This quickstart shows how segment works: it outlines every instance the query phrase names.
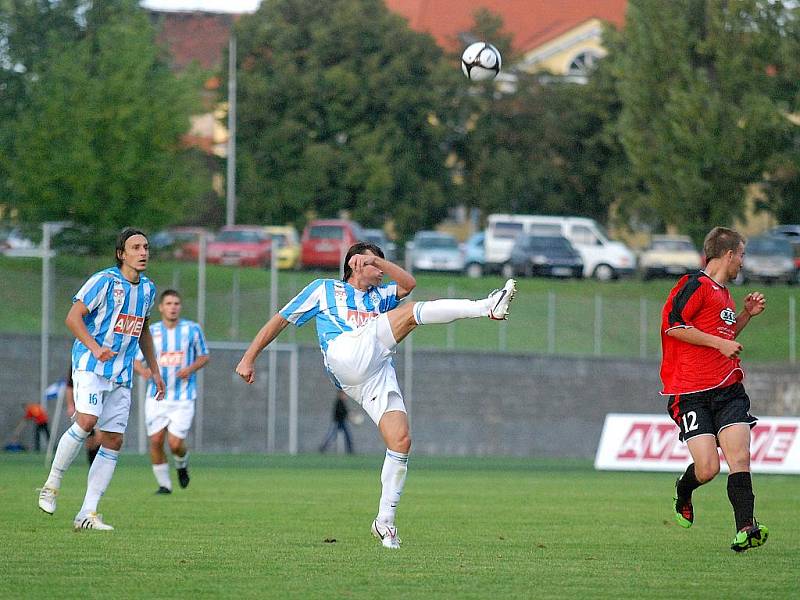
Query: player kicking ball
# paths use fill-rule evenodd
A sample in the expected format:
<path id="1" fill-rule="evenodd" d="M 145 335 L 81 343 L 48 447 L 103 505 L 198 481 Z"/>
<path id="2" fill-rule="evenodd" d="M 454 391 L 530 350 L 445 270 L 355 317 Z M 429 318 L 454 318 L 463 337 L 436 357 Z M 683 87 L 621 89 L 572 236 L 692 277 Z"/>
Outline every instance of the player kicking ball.
<path id="1" fill-rule="evenodd" d="M 314 318 L 325 367 L 335 384 L 362 407 L 377 425 L 387 447 L 381 475 L 382 490 L 377 515 L 371 526 L 372 533 L 387 548 L 399 549 L 400 541 L 395 524 L 396 512 L 405 483 L 411 442 L 408 418 L 392 361 L 396 346 L 419 325 L 451 322 L 458 319 L 476 318 L 505 319 L 516 290 L 513 278 L 482 300 L 447 299 L 399 304 L 417 286 L 414 277 L 398 265 L 384 259 L 383 251 L 374 244 L 359 241 L 349 249 L 344 260 L 344 276 L 342 280 L 320 279 L 313 281 L 264 325 L 253 340 L 236 368 L 236 372 L 250 385 L 255 381 L 254 363 L 257 357 L 290 323 L 300 327 Z M 384 274 L 391 282 L 383 284 Z"/>
<path id="2" fill-rule="evenodd" d="M 153 339 L 157 368 L 165 382 L 166 390 L 163 401 L 156 401 L 156 386 L 152 378 L 153 370 L 143 363 L 144 357 L 140 351 L 133 366 L 136 372 L 148 381 L 145 404 L 145 419 L 147 434 L 150 440 L 150 453 L 153 473 L 158 484 L 157 494 L 172 494 L 172 485 L 164 445 L 165 439 L 174 458 L 180 488 L 186 488 L 190 481 L 188 466 L 189 457 L 185 442 L 194 417 L 197 394 L 197 372 L 209 362 L 209 355 L 205 339 L 199 324 L 192 321 L 180 318 L 182 305 L 180 293 L 169 288 L 161 294 L 158 307 L 162 320 L 149 327 Z"/>
<path id="3" fill-rule="evenodd" d="M 103 270 L 91 276 L 75 295 L 66 320 L 67 326 L 76 338 L 72 351 L 72 361 L 75 411 L 72 424 L 59 441 L 48 478 L 39 493 L 38 507 L 48 514 L 54 514 L 63 476 L 83 446 L 95 425 L 99 433 L 100 447 L 90 468 L 84 502 L 73 523 L 75 529 L 114 530 L 97 512 L 98 504 L 113 476 L 129 418 L 133 364 L 139 346 L 150 364 L 155 364 L 153 344 L 148 323 L 157 288 L 144 274 L 149 258 L 149 244 L 144 232 L 127 227 L 119 235 L 115 250 L 117 266 Z M 164 392 L 164 383 L 159 373 L 155 373 L 156 399 L 160 400 Z"/>
<path id="4" fill-rule="evenodd" d="M 664 388 L 661 393 L 668 396 L 668 412 L 679 428 L 679 438 L 686 443 L 693 461 L 676 483 L 675 518 L 679 525 L 688 529 L 694 522 L 692 491 L 711 480 L 721 471 L 717 445 L 721 448 L 729 467 L 727 494 L 733 508 L 736 530 L 731 549 L 740 552 L 763 545 L 768 539 L 768 529 L 754 518 L 754 498 L 750 469 L 750 431 L 758 419 L 749 414 L 750 401 L 742 383 L 744 376 L 739 357 L 743 347 L 736 339 L 751 319 L 764 311 L 766 304 L 763 294 L 754 291 L 745 297 L 743 310 L 737 315 L 734 301 L 726 285 L 738 275 L 745 253 L 745 239 L 735 230 L 716 227 L 704 239 L 704 252 L 708 262 L 705 269 L 682 278 L 671 291 L 662 311 L 662 353 L 661 376 Z"/>

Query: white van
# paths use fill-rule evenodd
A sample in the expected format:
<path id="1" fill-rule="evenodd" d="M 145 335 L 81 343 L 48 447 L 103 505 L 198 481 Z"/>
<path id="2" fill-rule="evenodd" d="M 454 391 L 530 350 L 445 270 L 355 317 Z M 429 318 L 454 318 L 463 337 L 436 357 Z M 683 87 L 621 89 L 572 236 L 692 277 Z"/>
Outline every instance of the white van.
<path id="1" fill-rule="evenodd" d="M 486 270 L 499 271 L 509 259 L 516 237 L 522 233 L 534 235 L 559 235 L 567 238 L 581 255 L 584 265 L 584 276 L 607 280 L 634 273 L 636 264 L 633 252 L 622 243 L 610 240 L 604 228 L 593 219 L 577 217 L 525 215 L 491 214 L 488 218 L 484 243 Z"/>

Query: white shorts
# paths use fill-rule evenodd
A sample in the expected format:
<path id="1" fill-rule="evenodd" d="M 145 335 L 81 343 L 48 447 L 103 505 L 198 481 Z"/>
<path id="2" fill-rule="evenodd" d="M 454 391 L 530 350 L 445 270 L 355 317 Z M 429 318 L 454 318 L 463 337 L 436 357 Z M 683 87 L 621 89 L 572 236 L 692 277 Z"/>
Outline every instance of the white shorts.
<path id="1" fill-rule="evenodd" d="M 391 411 L 406 412 L 394 367 L 392 363 L 392 357 L 396 344 L 387 315 L 383 313 L 378 317 L 371 320 L 364 326 L 349 332 L 342 333 L 329 344 L 325 354 L 326 364 L 346 394 L 362 406 L 362 407 L 377 425 L 384 413 Z"/>
<path id="2" fill-rule="evenodd" d="M 157 401 L 149 395 L 145 402 L 145 415 L 147 436 L 151 436 L 166 428 L 171 435 L 185 440 L 191 427 L 195 411 L 195 402 L 190 400 L 176 401 Z"/>
<path id="3" fill-rule="evenodd" d="M 75 408 L 77 412 L 88 414 L 98 417 L 96 428 L 102 431 L 117 433 L 122 433 L 126 432 L 131 403 L 131 391 L 129 387 L 114 383 L 107 379 L 92 372 L 79 370 L 73 372 L 74 394 Z"/>

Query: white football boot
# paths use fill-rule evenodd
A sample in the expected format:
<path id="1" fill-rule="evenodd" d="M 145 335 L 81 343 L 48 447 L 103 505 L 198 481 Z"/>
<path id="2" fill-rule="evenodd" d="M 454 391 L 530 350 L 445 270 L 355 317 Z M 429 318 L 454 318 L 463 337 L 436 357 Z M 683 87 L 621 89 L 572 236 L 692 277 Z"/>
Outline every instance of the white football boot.
<path id="1" fill-rule="evenodd" d="M 508 279 L 503 288 L 495 290 L 489 294 L 488 298 L 491 302 L 489 306 L 489 318 L 495 320 L 506 320 L 509 310 L 510 303 L 513 299 L 516 292 L 516 281 L 513 279 Z"/>
<path id="2" fill-rule="evenodd" d="M 102 515 L 100 515 L 95 512 L 89 512 L 82 516 L 79 515 L 73 522 L 73 526 L 76 531 L 79 531 L 85 529 L 90 529 L 106 531 L 111 531 L 115 529 L 102 521 Z"/>
<path id="3" fill-rule="evenodd" d="M 387 548 L 396 549 L 400 549 L 400 540 L 397 533 L 397 528 L 394 526 L 381 523 L 374 519 L 371 529 L 373 535 L 380 540 L 383 546 Z"/>
<path id="4" fill-rule="evenodd" d="M 56 509 L 56 498 L 58 494 L 58 490 L 57 489 L 45 486 L 39 489 L 38 507 L 44 512 L 52 515 Z"/>

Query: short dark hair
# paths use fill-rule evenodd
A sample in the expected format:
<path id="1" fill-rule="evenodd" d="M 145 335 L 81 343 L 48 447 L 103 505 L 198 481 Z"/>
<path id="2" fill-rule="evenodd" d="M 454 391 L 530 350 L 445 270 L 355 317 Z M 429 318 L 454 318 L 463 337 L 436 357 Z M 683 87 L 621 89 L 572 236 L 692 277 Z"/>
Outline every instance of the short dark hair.
<path id="1" fill-rule="evenodd" d="M 343 268 L 343 281 L 347 282 L 352 274 L 352 269 L 349 265 L 349 262 L 352 257 L 357 254 L 364 254 L 368 250 L 380 258 L 384 258 L 384 254 L 380 247 L 373 243 L 364 241 L 360 241 L 352 245 L 349 249 L 344 259 Z"/>
<path id="2" fill-rule="evenodd" d="M 167 296 L 174 296 L 181 300 L 182 298 L 180 294 L 177 290 L 171 289 L 166 289 L 160 294 L 159 299 L 159 303 L 163 302 Z"/>
<path id="3" fill-rule="evenodd" d="M 131 227 L 125 227 L 119 234 L 117 238 L 115 253 L 115 256 L 117 267 L 122 267 L 122 262 L 121 255 L 125 250 L 125 244 L 129 238 L 135 235 L 143 235 L 147 240 L 147 235 L 141 230 Z"/>
<path id="4" fill-rule="evenodd" d="M 745 238 L 735 230 L 723 227 L 714 227 L 705 238 L 703 246 L 706 262 L 712 259 L 721 258 L 728 251 L 736 252 L 741 244 L 745 243 Z"/>

